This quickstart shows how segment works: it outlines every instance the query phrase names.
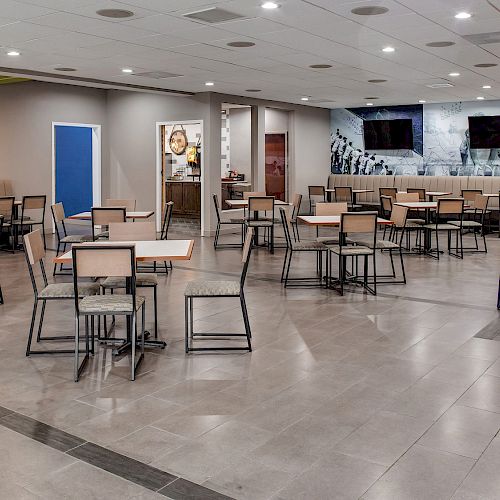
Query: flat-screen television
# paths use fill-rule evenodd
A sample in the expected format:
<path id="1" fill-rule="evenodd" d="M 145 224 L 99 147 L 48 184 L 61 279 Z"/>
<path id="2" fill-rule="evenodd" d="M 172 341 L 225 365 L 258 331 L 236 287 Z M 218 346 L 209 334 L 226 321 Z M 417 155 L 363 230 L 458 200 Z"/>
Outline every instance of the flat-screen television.
<path id="1" fill-rule="evenodd" d="M 500 115 L 495 116 L 480 116 L 468 117 L 469 124 L 470 144 L 470 149 L 483 149 L 500 148 Z"/>
<path id="2" fill-rule="evenodd" d="M 411 119 L 394 119 L 392 120 L 368 120 L 364 121 L 364 138 L 365 150 L 388 150 L 413 149 L 413 131 Z"/>

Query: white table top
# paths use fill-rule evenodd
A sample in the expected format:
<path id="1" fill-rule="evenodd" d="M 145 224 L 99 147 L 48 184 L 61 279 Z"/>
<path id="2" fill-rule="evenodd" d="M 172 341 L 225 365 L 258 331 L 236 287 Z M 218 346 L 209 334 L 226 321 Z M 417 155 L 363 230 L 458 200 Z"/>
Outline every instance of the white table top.
<path id="1" fill-rule="evenodd" d="M 368 189 L 352 189 L 352 193 L 358 194 L 369 193 L 374 192 L 374 190 Z M 331 188 L 333 189 L 325 189 L 325 192 L 335 192 L 335 188 Z"/>
<path id="2" fill-rule="evenodd" d="M 433 197 L 438 196 L 444 196 L 453 194 L 454 193 L 447 191 L 449 192 L 431 191 L 426 191 L 425 195 Z M 398 191 L 398 193 L 407 193 L 407 191 Z"/>
<path id="3" fill-rule="evenodd" d="M 145 219 L 151 217 L 154 213 L 154 211 L 136 211 L 132 212 L 126 212 L 126 219 Z M 68 217 L 68 219 L 79 220 L 92 220 L 91 212 L 83 212 Z"/>
<path id="4" fill-rule="evenodd" d="M 312 225 L 320 225 L 339 226 L 340 224 L 341 216 L 339 215 L 337 216 L 298 216 L 298 220 L 299 219 L 307 224 Z M 389 220 L 381 218 L 377 218 L 377 224 L 384 224 L 389 225 L 394 223 Z"/>
<path id="5" fill-rule="evenodd" d="M 231 207 L 240 208 L 247 207 L 248 205 L 248 200 L 226 200 L 227 205 Z M 291 205 L 291 203 L 284 202 L 280 200 L 275 200 L 275 205 Z"/>
<path id="6" fill-rule="evenodd" d="M 492 197 L 499 197 L 499 193 L 484 193 L 483 196 Z"/>
<path id="7" fill-rule="evenodd" d="M 157 240 L 153 241 L 103 241 L 83 243 L 81 245 L 93 245 L 106 246 L 134 244 L 136 253 L 136 261 L 145 262 L 159 262 L 173 260 L 190 260 L 192 253 L 194 244 L 194 240 Z M 72 263 L 72 252 L 69 251 L 53 259 L 55 263 Z"/>
<path id="8" fill-rule="evenodd" d="M 396 205 L 398 205 L 406 207 L 412 209 L 428 209 L 437 208 L 438 203 L 436 202 L 438 201 L 428 202 L 424 202 L 418 201 L 420 202 L 395 202 Z"/>

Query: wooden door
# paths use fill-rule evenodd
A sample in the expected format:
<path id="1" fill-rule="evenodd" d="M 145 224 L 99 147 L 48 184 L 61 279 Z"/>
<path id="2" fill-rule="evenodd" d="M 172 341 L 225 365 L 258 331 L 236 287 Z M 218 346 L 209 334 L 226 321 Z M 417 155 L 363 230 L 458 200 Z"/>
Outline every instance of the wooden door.
<path id="1" fill-rule="evenodd" d="M 287 161 L 287 138 L 285 133 L 274 133 L 265 135 L 265 182 L 267 195 L 274 196 L 278 200 L 287 201 L 286 177 Z"/>

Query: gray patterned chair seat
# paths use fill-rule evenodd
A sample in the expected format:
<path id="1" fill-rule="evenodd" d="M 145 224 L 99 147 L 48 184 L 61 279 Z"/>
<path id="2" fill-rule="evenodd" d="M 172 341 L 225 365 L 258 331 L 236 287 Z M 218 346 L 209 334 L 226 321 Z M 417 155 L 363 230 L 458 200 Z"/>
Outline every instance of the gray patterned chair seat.
<path id="1" fill-rule="evenodd" d="M 426 224 L 426 222 L 424 219 L 420 219 L 416 218 L 418 219 L 407 219 L 406 223 L 407 227 L 410 226 L 410 227 L 421 226 Z"/>
<path id="2" fill-rule="evenodd" d="M 239 281 L 216 281 L 201 280 L 197 281 L 192 281 L 187 284 L 184 295 L 187 297 L 219 296 L 239 296 L 241 288 Z"/>
<path id="3" fill-rule="evenodd" d="M 337 236 L 332 236 L 330 237 L 317 237 L 316 240 L 318 242 L 327 245 L 338 245 L 339 243 L 339 237 Z M 346 240 L 347 243 L 354 243 L 354 239 L 353 241 L 352 239 L 347 237 Z"/>
<path id="4" fill-rule="evenodd" d="M 222 221 L 223 223 L 228 224 L 243 224 L 246 222 L 244 218 L 229 218 L 231 219 Z"/>
<path id="5" fill-rule="evenodd" d="M 136 287 L 155 286 L 159 283 L 156 275 L 152 273 L 136 273 Z M 107 277 L 101 284 L 104 288 L 126 288 L 126 278 Z"/>
<path id="6" fill-rule="evenodd" d="M 368 247 L 364 246 L 350 246 L 346 247 L 346 246 L 341 247 L 337 246 L 326 247 L 332 252 L 336 254 L 341 254 L 344 256 L 358 256 L 373 255 L 374 250 Z M 342 247 L 342 252 L 341 250 Z"/>
<path id="7" fill-rule="evenodd" d="M 476 212 L 476 209 L 472 208 L 466 208 L 468 209 L 464 209 L 464 213 L 473 214 L 481 215 L 481 211 Z M 491 212 L 491 210 L 486 210 L 485 212 L 486 214 L 490 214 Z"/>
<path id="8" fill-rule="evenodd" d="M 111 315 L 124 314 L 132 314 L 132 295 L 94 295 L 94 296 L 83 297 L 79 305 L 80 312 L 83 314 L 107 314 Z M 145 302 L 145 298 L 141 296 L 136 296 L 136 310 L 139 310 Z"/>
<path id="9" fill-rule="evenodd" d="M 74 287 L 73 283 L 53 283 L 55 284 L 50 284 L 39 293 L 38 297 L 42 299 L 53 299 L 74 298 Z M 84 297 L 98 294 L 100 287 L 98 283 L 81 283 L 79 286 L 79 296 Z"/>
<path id="10" fill-rule="evenodd" d="M 295 251 L 322 251 L 326 250 L 326 248 L 324 244 L 320 242 L 316 241 L 303 241 L 299 242 L 292 242 L 292 249 Z"/>
<path id="11" fill-rule="evenodd" d="M 478 222 L 470 220 L 464 220 L 462 223 L 462 227 L 467 228 L 481 228 L 482 224 Z M 452 225 L 456 226 L 460 226 L 460 221 L 449 221 L 449 224 Z"/>
<path id="12" fill-rule="evenodd" d="M 87 242 L 91 242 L 92 240 L 92 236 L 90 235 L 68 235 L 60 239 L 61 244 L 62 243 L 74 243 Z"/>
<path id="13" fill-rule="evenodd" d="M 449 223 L 431 224 L 427 224 L 423 226 L 422 227 L 426 229 L 436 230 L 459 230 L 460 228 L 459 226 L 451 224 L 451 222 Z"/>
<path id="14" fill-rule="evenodd" d="M 378 249 L 382 250 L 387 249 L 399 249 L 400 245 L 396 243 L 389 240 L 378 240 L 377 239 L 375 248 Z M 374 244 L 369 242 L 363 241 L 359 241 L 358 240 L 357 245 L 366 247 L 371 248 Z"/>
<path id="15" fill-rule="evenodd" d="M 250 227 L 269 227 L 273 226 L 274 223 L 272 221 L 266 220 L 252 220 L 250 221 L 246 221 L 246 224 Z"/>

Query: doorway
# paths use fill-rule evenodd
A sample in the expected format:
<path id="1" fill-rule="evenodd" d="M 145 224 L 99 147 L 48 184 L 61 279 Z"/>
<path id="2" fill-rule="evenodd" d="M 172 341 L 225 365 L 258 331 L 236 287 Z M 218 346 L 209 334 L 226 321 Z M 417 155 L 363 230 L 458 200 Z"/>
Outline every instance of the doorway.
<path id="1" fill-rule="evenodd" d="M 81 212 L 90 211 L 92 206 L 98 206 L 101 202 L 101 125 L 96 125 L 52 122 L 52 204 L 62 202 L 64 206 L 66 217 Z"/>
<path id="2" fill-rule="evenodd" d="M 265 133 L 265 179 L 266 193 L 278 200 L 286 202 L 288 198 L 288 191 L 287 186 L 288 182 L 287 175 L 287 133 Z"/>
<path id="3" fill-rule="evenodd" d="M 173 209 L 172 230 L 187 234 L 204 234 L 204 195 L 203 190 L 205 170 L 204 166 L 203 141 L 203 120 L 181 120 L 173 122 L 157 122 L 157 162 L 156 195 L 157 230 L 160 231 L 165 213 L 166 202 L 174 201 Z"/>

